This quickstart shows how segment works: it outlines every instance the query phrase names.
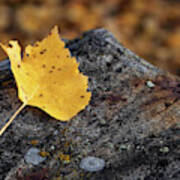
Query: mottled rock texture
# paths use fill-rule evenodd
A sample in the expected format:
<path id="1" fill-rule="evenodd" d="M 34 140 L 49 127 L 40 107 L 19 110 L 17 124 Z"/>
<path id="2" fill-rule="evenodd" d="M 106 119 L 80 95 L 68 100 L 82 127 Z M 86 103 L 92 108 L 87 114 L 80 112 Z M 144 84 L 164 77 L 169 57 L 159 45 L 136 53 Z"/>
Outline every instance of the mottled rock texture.
<path id="1" fill-rule="evenodd" d="M 99 179 L 105 180 L 126 179 L 180 179 L 180 88 L 180 79 L 151 65 L 124 47 L 114 38 L 112 34 L 102 29 L 85 32 L 81 37 L 71 41 L 67 41 L 66 45 L 77 59 L 80 63 L 80 69 L 84 74 L 89 76 L 89 88 L 92 93 L 92 98 L 90 104 L 81 112 L 70 121 L 65 123 L 55 120 L 37 108 L 31 107 L 26 107 L 20 114 L 0 139 L 0 179 L 4 179 L 8 180 L 15 179 L 19 180 L 44 179 L 90 179 L 94 180 Z M 1 62 L 0 83 L 0 125 L 2 126 L 4 120 L 20 105 L 14 80 L 9 70 L 8 61 Z M 104 170 L 93 173 L 86 172 L 79 167 L 82 157 L 91 156 L 102 158 L 106 163 Z M 43 155 L 47 157 L 44 162 L 36 166 L 26 163 L 24 159 L 25 153 L 33 146 L 41 150 Z M 147 85 L 153 83 L 155 87 Z"/>

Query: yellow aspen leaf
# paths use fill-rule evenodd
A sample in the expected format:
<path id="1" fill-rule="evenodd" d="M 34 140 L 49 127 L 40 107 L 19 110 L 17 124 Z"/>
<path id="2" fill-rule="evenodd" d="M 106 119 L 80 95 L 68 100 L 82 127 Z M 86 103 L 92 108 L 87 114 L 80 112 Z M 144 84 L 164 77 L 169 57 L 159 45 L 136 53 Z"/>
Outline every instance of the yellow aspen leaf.
<path id="1" fill-rule="evenodd" d="M 10 41 L 8 46 L 0 44 L 9 57 L 11 64 L 11 68 L 15 78 L 17 84 L 18 90 L 18 95 L 21 100 L 23 104 L 20 110 L 25 106 L 29 105 L 37 107 L 43 110 L 53 117 L 59 120 L 64 121 L 68 121 L 80 111 L 84 109 L 89 102 L 91 97 L 91 93 L 87 92 L 88 84 L 88 77 L 79 72 L 78 67 L 79 65 L 75 58 L 76 57 L 71 57 L 69 50 L 65 46 L 64 42 L 60 39 L 57 26 L 55 26 L 47 37 L 40 42 L 36 42 L 33 46 L 29 45 L 26 48 L 22 59 L 21 54 L 21 48 L 17 41 Z"/>

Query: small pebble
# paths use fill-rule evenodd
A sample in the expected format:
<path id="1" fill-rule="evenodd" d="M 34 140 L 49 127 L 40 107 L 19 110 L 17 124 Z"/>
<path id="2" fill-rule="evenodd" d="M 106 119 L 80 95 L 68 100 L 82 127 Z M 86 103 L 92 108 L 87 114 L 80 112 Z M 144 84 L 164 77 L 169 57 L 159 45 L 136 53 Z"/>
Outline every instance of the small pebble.
<path id="1" fill-rule="evenodd" d="M 130 144 L 121 144 L 119 147 L 120 150 L 130 150 L 131 146 Z"/>
<path id="2" fill-rule="evenodd" d="M 105 125 L 106 123 L 107 122 L 103 119 L 101 119 L 100 122 L 101 125 Z"/>
<path id="3" fill-rule="evenodd" d="M 55 146 L 53 144 L 50 148 L 50 150 L 55 150 Z"/>
<path id="4" fill-rule="evenodd" d="M 39 155 L 40 151 L 39 149 L 33 147 L 29 149 L 25 156 L 25 159 L 26 163 L 33 164 L 33 165 L 37 165 L 44 161 L 46 158 L 47 157 L 43 157 Z"/>
<path id="5" fill-rule="evenodd" d="M 169 152 L 169 148 L 165 146 L 165 147 L 160 148 L 159 151 L 163 153 L 168 153 Z"/>
<path id="6" fill-rule="evenodd" d="M 149 88 L 154 88 L 155 86 L 155 84 L 151 81 L 147 81 L 146 84 Z"/>
<path id="7" fill-rule="evenodd" d="M 82 159 L 80 164 L 80 168 L 86 170 L 84 171 L 94 172 L 99 171 L 103 169 L 104 169 L 105 165 L 105 161 L 102 159 L 90 156 L 89 156 L 87 157 L 86 157 Z"/>

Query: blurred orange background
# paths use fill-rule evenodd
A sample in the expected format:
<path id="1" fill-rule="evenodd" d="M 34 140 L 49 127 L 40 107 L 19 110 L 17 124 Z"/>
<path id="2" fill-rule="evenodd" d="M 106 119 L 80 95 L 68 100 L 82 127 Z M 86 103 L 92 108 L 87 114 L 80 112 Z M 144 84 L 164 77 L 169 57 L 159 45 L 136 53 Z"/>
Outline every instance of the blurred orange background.
<path id="1" fill-rule="evenodd" d="M 150 62 L 158 66 L 180 76 L 180 0 L 0 0 L 0 41 L 5 43 L 12 39 L 18 39 L 24 48 L 28 44 L 40 40 L 47 35 L 52 27 L 57 24 L 59 26 L 61 33 L 61 37 L 71 39 L 85 31 L 96 28 L 104 28 L 112 32 L 115 36 L 122 44 Z M 6 58 L 5 54 L 0 49 L 0 60 Z"/>

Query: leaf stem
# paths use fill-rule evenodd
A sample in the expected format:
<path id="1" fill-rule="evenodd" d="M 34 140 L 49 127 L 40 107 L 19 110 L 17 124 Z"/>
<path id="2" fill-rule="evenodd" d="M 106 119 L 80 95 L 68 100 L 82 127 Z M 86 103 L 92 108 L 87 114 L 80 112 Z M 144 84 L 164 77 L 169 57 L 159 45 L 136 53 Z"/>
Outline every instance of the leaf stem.
<path id="1" fill-rule="evenodd" d="M 3 127 L 2 129 L 1 127 L 0 133 L 0 137 L 4 132 L 9 126 L 16 117 L 22 110 L 27 104 L 28 103 L 23 103 L 16 111 L 8 121 Z"/>

